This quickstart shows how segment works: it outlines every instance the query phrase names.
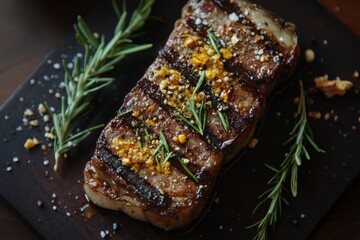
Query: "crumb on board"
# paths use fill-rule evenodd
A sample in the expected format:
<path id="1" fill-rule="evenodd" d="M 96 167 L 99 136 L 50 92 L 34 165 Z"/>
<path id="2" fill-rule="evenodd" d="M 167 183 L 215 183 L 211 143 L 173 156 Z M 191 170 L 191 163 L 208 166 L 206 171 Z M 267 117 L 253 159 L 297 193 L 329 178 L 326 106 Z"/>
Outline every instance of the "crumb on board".
<path id="1" fill-rule="evenodd" d="M 30 139 L 32 138 L 28 138 L 24 144 L 24 148 L 27 150 L 29 150 L 35 147 L 36 146 L 40 143 L 38 139 L 34 138 Z"/>
<path id="2" fill-rule="evenodd" d="M 311 49 L 307 49 L 305 52 L 305 60 L 310 63 L 314 62 L 315 58 L 315 54 L 313 50 Z"/>
<path id="3" fill-rule="evenodd" d="M 248 145 L 249 148 L 251 149 L 255 148 L 259 141 L 257 138 L 252 138 L 249 144 Z"/>
<path id="4" fill-rule="evenodd" d="M 360 77 L 359 76 L 359 73 L 356 69 L 353 73 L 353 77 L 356 78 Z"/>
<path id="5" fill-rule="evenodd" d="M 352 88 L 353 84 L 352 82 L 345 80 L 328 80 L 328 75 L 318 77 L 314 78 L 314 81 L 316 86 L 319 90 L 323 91 L 326 97 L 331 98 L 335 96 L 335 95 L 339 95 L 341 96 L 345 94 L 348 90 Z"/>
<path id="6" fill-rule="evenodd" d="M 309 117 L 315 119 L 320 119 L 322 115 L 321 116 L 321 112 L 315 111 L 310 111 L 308 114 Z"/>

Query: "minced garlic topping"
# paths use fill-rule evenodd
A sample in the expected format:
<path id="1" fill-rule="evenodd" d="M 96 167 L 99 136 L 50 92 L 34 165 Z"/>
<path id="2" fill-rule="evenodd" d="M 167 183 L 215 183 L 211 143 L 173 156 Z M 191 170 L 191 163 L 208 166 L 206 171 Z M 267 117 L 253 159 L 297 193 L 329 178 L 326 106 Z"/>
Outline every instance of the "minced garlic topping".
<path id="1" fill-rule="evenodd" d="M 187 103 L 187 99 L 189 99 L 192 95 L 195 88 L 181 80 L 181 75 L 178 71 L 171 69 L 167 68 L 166 66 L 162 66 L 159 70 L 155 71 L 155 76 L 163 79 L 161 82 L 159 87 L 161 92 L 163 93 L 165 97 L 164 104 L 168 105 L 175 108 L 178 112 L 190 117 L 186 110 Z M 195 102 L 200 104 L 204 100 L 208 98 L 203 91 L 199 91 L 201 92 L 195 94 Z"/>
<path id="2" fill-rule="evenodd" d="M 122 165 L 130 167 L 137 173 L 142 167 L 147 167 L 150 171 L 153 176 L 157 172 L 162 174 L 169 175 L 170 173 L 170 169 L 171 163 L 167 161 L 163 168 L 161 164 L 163 160 L 160 152 L 154 155 L 155 150 L 161 143 L 158 139 L 152 140 L 150 144 L 145 142 L 141 146 L 138 141 L 115 138 L 112 142 L 113 148 L 118 156 L 122 159 Z M 156 158 L 158 159 L 159 164 L 157 163 Z"/>
<path id="3" fill-rule="evenodd" d="M 224 65 L 223 61 L 229 59 L 233 57 L 231 50 L 227 48 L 221 48 L 220 51 L 221 56 L 215 52 L 212 46 L 201 40 L 193 36 L 187 35 L 183 45 L 190 48 L 194 51 L 191 56 L 190 61 L 194 68 L 198 70 L 205 70 L 205 78 L 206 80 L 212 88 L 215 96 L 220 97 L 225 103 L 229 103 L 229 90 L 230 92 L 229 82 L 233 80 L 230 73 L 224 70 Z"/>

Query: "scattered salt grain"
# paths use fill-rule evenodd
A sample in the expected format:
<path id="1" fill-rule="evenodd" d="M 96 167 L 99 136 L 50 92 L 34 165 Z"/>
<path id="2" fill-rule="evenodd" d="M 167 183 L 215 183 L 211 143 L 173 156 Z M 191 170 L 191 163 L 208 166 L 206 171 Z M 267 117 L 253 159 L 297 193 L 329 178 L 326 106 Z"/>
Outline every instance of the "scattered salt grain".
<path id="1" fill-rule="evenodd" d="M 44 206 L 43 205 L 43 202 L 40 200 L 37 201 L 37 206 L 40 207 Z"/>
<path id="2" fill-rule="evenodd" d="M 113 230 L 116 230 L 118 226 L 117 223 L 114 223 L 112 224 Z"/>
<path id="3" fill-rule="evenodd" d="M 104 231 L 101 231 L 100 234 L 101 238 L 105 238 L 106 235 Z"/>
<path id="4" fill-rule="evenodd" d="M 202 23 L 201 19 L 199 18 L 198 17 L 195 21 L 195 24 L 198 25 Z"/>
<path id="5" fill-rule="evenodd" d="M 11 172 L 12 170 L 12 166 L 10 165 L 8 166 L 7 166 L 6 170 L 7 172 Z"/>
<path id="6" fill-rule="evenodd" d="M 45 159 L 44 158 L 43 165 L 46 166 L 49 164 L 49 160 Z"/>
<path id="7" fill-rule="evenodd" d="M 61 65 L 58 63 L 54 63 L 53 66 L 54 69 L 60 69 Z"/>
<path id="8" fill-rule="evenodd" d="M 229 19 L 234 22 L 238 21 L 239 19 L 238 15 L 236 13 L 233 13 L 229 14 Z"/>
<path id="9" fill-rule="evenodd" d="M 13 160 L 14 164 L 15 163 L 19 162 L 19 158 L 18 157 L 14 157 Z"/>

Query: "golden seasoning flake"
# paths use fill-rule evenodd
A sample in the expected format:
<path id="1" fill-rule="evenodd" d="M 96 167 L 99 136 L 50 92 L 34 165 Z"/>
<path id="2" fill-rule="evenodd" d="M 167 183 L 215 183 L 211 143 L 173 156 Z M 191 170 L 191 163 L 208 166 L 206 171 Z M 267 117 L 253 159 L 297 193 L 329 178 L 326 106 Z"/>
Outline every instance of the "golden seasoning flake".
<path id="1" fill-rule="evenodd" d="M 252 149 L 255 148 L 259 141 L 257 138 L 253 138 L 252 140 L 251 138 L 250 144 L 249 142 L 248 147 Z"/>
<path id="2" fill-rule="evenodd" d="M 220 51 L 222 55 L 223 58 L 227 60 L 232 58 L 233 55 L 231 51 L 227 48 L 222 48 Z"/>
<path id="3" fill-rule="evenodd" d="M 180 134 L 178 137 L 179 142 L 182 144 L 186 143 L 187 139 L 185 134 Z"/>
<path id="4" fill-rule="evenodd" d="M 322 115 L 321 116 L 321 112 L 313 111 L 311 111 L 308 113 L 309 117 L 316 119 L 320 119 Z"/>
<path id="5" fill-rule="evenodd" d="M 133 111 L 132 116 L 134 117 L 138 117 L 139 115 L 139 111 Z"/>
<path id="6" fill-rule="evenodd" d="M 24 144 L 24 148 L 27 150 L 29 150 L 33 148 L 40 143 L 39 142 L 36 138 L 28 138 Z"/>
<path id="7" fill-rule="evenodd" d="M 314 80 L 316 86 L 319 90 L 323 91 L 326 97 L 331 98 L 337 95 L 341 96 L 345 94 L 346 92 L 352 88 L 353 84 L 352 82 L 345 80 L 328 80 L 328 75 L 323 75 L 325 76 L 316 77 Z"/>

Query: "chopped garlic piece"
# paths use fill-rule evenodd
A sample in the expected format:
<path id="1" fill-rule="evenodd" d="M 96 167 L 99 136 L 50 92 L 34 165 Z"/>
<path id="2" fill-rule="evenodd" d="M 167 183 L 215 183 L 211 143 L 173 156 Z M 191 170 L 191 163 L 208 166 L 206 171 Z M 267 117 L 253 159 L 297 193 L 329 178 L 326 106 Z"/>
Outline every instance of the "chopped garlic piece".
<path id="1" fill-rule="evenodd" d="M 345 80 L 328 80 L 328 76 L 324 74 L 324 76 L 317 77 L 314 79 L 316 87 L 320 90 L 323 91 L 326 97 L 331 98 L 335 96 L 335 95 L 339 95 L 341 96 L 345 94 L 348 90 L 352 88 L 353 84 L 352 82 Z"/>
<path id="2" fill-rule="evenodd" d="M 29 150 L 33 148 L 40 143 L 39 142 L 36 138 L 31 139 L 29 138 L 28 138 L 25 143 L 24 146 L 25 149 Z"/>

